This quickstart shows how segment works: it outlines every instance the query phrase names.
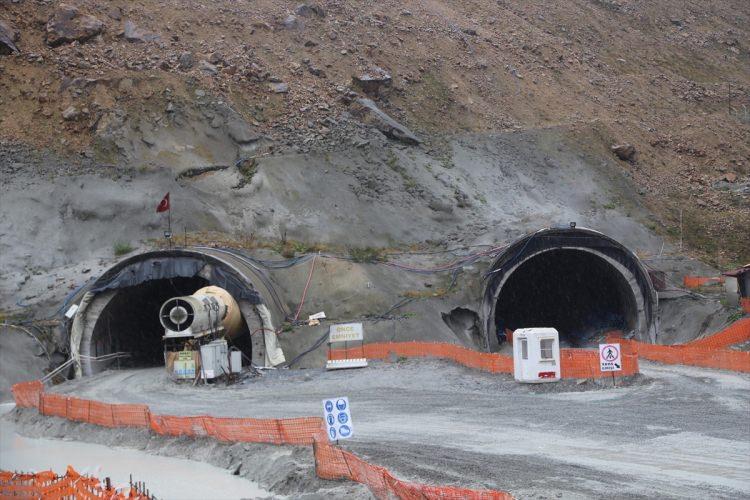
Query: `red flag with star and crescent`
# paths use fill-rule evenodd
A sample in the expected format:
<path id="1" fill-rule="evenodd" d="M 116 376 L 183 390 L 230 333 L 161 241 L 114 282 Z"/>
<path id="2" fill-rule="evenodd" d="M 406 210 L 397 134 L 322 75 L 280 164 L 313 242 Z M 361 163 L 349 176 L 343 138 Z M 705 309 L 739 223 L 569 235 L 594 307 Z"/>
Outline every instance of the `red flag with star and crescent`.
<path id="1" fill-rule="evenodd" d="M 169 191 L 163 198 L 158 205 L 155 212 L 159 213 L 164 212 L 170 209 L 170 196 Z"/>

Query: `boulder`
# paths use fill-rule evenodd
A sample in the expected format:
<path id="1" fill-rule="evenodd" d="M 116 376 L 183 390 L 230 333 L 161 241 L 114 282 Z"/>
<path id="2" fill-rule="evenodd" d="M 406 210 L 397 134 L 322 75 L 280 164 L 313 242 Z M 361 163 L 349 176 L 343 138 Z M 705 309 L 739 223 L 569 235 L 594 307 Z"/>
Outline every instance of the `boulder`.
<path id="1" fill-rule="evenodd" d="M 8 55 L 20 52 L 15 43 L 19 38 L 19 32 L 13 28 L 8 24 L 0 20 L 0 55 Z"/>
<path id="2" fill-rule="evenodd" d="M 359 88 L 368 95 L 378 95 L 384 87 L 390 87 L 392 84 L 392 77 L 387 71 L 379 67 L 376 66 L 371 68 L 367 71 L 358 75 L 352 77 L 352 81 L 355 87 Z"/>
<path id="3" fill-rule="evenodd" d="M 633 162 L 636 156 L 636 150 L 634 146 L 630 144 L 624 143 L 626 144 L 613 145 L 611 148 L 612 152 L 620 159 L 624 161 Z"/>
<path id="4" fill-rule="evenodd" d="M 278 94 L 283 93 L 287 93 L 289 90 L 288 84 L 281 82 L 277 83 L 273 83 L 269 84 L 270 88 L 273 92 Z"/>
<path id="5" fill-rule="evenodd" d="M 416 145 L 421 143 L 421 140 L 407 128 L 399 123 L 384 112 L 371 100 L 366 98 L 357 98 L 352 105 L 351 110 L 353 115 L 363 122 L 376 128 L 388 137 L 410 145 Z"/>
<path id="6" fill-rule="evenodd" d="M 217 52 L 214 52 L 210 54 L 208 61 L 212 64 L 217 65 L 224 62 L 224 59 L 221 53 Z"/>
<path id="7" fill-rule="evenodd" d="M 75 120 L 80 116 L 80 112 L 78 111 L 76 107 L 72 106 L 67 107 L 62 113 L 62 118 L 67 121 L 71 121 Z"/>
<path id="8" fill-rule="evenodd" d="M 123 29 L 123 35 L 126 40 L 130 42 L 148 42 L 157 41 L 161 38 L 158 34 L 150 33 L 138 27 L 131 21 L 127 20 L 124 24 Z"/>
<path id="9" fill-rule="evenodd" d="M 218 74 L 218 70 L 217 66 L 214 65 L 208 62 L 209 61 L 201 60 L 199 66 L 200 70 L 201 70 L 210 75 L 214 75 Z"/>
<path id="10" fill-rule="evenodd" d="M 295 10 L 295 14 L 299 16 L 305 17 L 309 17 L 316 16 L 322 18 L 326 16 L 325 9 L 324 11 L 323 7 L 317 4 L 312 4 L 312 5 L 304 3 L 297 6 Z"/>
<path id="11" fill-rule="evenodd" d="M 228 134 L 233 141 L 239 144 L 250 144 L 258 141 L 262 137 L 257 133 L 244 121 L 237 117 L 230 117 L 227 124 L 227 130 Z"/>
<path id="12" fill-rule="evenodd" d="M 190 52 L 184 52 L 179 55 L 178 61 L 179 67 L 184 70 L 189 69 L 194 65 L 194 55 Z"/>
<path id="13" fill-rule="evenodd" d="M 288 30 L 300 30 L 304 28 L 304 24 L 298 17 L 293 15 L 288 15 L 282 23 L 283 27 Z"/>
<path id="14" fill-rule="evenodd" d="M 83 42 L 101 33 L 104 28 L 104 23 L 96 17 L 89 15 L 80 13 L 77 8 L 66 4 L 60 4 L 54 11 L 46 26 L 46 41 L 49 46 L 54 47 L 75 41 Z"/>

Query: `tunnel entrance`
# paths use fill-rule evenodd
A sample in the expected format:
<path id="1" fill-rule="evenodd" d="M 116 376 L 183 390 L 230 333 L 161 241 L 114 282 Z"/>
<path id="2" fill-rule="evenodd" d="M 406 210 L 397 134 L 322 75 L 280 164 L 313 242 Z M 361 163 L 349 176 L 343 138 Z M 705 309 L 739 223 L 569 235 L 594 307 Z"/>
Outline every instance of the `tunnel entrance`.
<path id="1" fill-rule="evenodd" d="M 501 250 L 485 274 L 485 286 L 481 312 L 485 348 L 489 351 L 498 351 L 503 343 L 503 334 L 498 335 L 498 327 L 513 330 L 526 327 L 554 327 L 559 331 L 562 344 L 574 347 L 591 347 L 603 331 L 620 328 L 625 335 L 643 342 L 655 342 L 658 325 L 657 316 L 658 299 L 645 266 L 633 252 L 617 241 L 595 230 L 577 227 L 572 222 L 569 227 L 544 228 L 521 237 Z"/>
<path id="2" fill-rule="evenodd" d="M 171 297 L 190 295 L 197 290 L 210 284 L 207 279 L 197 276 L 191 277 L 176 277 L 146 281 L 140 284 L 119 289 L 102 311 L 96 321 L 91 340 L 91 356 L 98 356 L 114 352 L 129 352 L 131 357 L 120 360 L 120 365 L 128 367 L 148 367 L 164 365 L 163 344 L 164 327 L 160 324 L 159 313 L 161 305 Z M 243 317 L 242 333 L 230 343 L 241 350 L 250 358 L 250 342 L 246 324 Z"/>
<path id="3" fill-rule="evenodd" d="M 629 331 L 636 328 L 638 319 L 637 302 L 629 282 L 618 268 L 596 253 L 582 249 L 552 249 L 535 254 L 516 267 L 501 286 L 495 309 L 495 326 L 512 330 L 530 327 L 553 327 L 559 331 L 561 343 L 574 347 L 585 347 L 596 341 L 595 337 L 604 332 L 615 329 Z"/>

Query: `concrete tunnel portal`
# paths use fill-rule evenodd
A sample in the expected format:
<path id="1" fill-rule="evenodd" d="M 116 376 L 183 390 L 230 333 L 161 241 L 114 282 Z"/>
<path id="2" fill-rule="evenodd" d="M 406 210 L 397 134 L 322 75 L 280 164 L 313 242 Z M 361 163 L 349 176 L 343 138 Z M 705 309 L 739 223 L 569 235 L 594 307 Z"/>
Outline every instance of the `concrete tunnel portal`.
<path id="1" fill-rule="evenodd" d="M 578 228 L 542 229 L 518 239 L 500 253 L 486 272 L 480 316 L 470 306 L 457 308 L 442 317 L 450 329 L 459 334 L 460 342 L 489 351 L 499 350 L 498 327 L 512 330 L 528 327 L 554 327 L 560 332 L 561 344 L 573 347 L 591 347 L 604 332 L 616 329 L 645 342 L 655 342 L 657 297 L 645 268 L 636 255 L 620 243 L 596 231 Z M 209 248 L 190 248 L 153 251 L 133 256 L 118 263 L 81 291 L 77 299 L 78 309 L 69 327 L 71 355 L 76 362 L 76 376 L 90 375 L 107 368 L 113 360 L 99 361 L 95 359 L 116 352 L 130 352 L 130 359 L 118 361 L 125 366 L 144 367 L 164 364 L 163 326 L 159 322 L 159 309 L 167 299 L 189 295 L 208 285 L 225 289 L 237 302 L 241 316 L 240 334 L 231 340 L 255 365 L 276 366 L 285 361 L 276 339 L 276 329 L 290 314 L 263 270 L 263 262 L 233 250 Z"/>
<path id="2" fill-rule="evenodd" d="M 528 327 L 554 327 L 559 331 L 562 344 L 572 347 L 588 347 L 607 330 L 619 330 L 640 340 L 651 342 L 655 340 L 656 295 L 646 269 L 635 254 L 618 242 L 596 231 L 587 229 L 562 228 L 542 230 L 519 239 L 504 250 L 496 259 L 488 271 L 482 308 L 485 348 L 491 351 L 499 349 L 498 328 L 512 330 Z"/>
<path id="3" fill-rule="evenodd" d="M 246 358 L 258 364 L 275 365 L 283 356 L 278 354 L 276 344 L 270 346 L 271 352 L 267 352 L 268 335 L 283 318 L 280 302 L 266 276 L 246 256 L 216 249 L 175 249 L 149 252 L 131 257 L 115 265 L 82 291 L 78 310 L 70 327 L 70 348 L 72 357 L 78 360 L 76 376 L 91 375 L 112 365 L 114 360 L 95 360 L 112 353 L 125 352 L 130 356 L 116 361 L 122 366 L 139 367 L 164 365 L 163 327 L 159 320 L 159 308 L 168 299 L 192 294 L 205 286 L 214 285 L 227 290 L 236 300 L 240 310 L 241 322 L 239 335 L 231 339 L 231 345 L 242 351 Z M 250 335 L 263 331 L 261 335 Z"/>

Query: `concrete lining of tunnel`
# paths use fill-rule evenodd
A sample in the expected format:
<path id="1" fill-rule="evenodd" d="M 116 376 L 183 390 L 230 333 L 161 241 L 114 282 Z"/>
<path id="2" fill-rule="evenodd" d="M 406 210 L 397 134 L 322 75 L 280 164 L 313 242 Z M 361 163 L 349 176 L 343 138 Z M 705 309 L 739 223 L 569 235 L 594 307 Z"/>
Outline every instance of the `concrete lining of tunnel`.
<path id="1" fill-rule="evenodd" d="M 199 272 L 191 276 L 177 275 L 151 281 L 148 276 L 142 276 L 135 286 L 128 286 L 106 289 L 94 293 L 87 305 L 79 310 L 73 323 L 79 322 L 80 337 L 70 336 L 70 352 L 82 354 L 78 375 L 91 375 L 107 368 L 107 363 L 92 362 L 90 357 L 112 352 L 113 339 L 103 339 L 107 342 L 100 342 L 103 352 L 97 350 L 100 333 L 105 326 L 99 324 L 102 317 L 120 294 L 131 293 L 135 287 L 159 286 L 156 282 L 168 279 L 192 280 L 196 282 L 193 287 L 188 286 L 168 295 L 190 294 L 205 284 L 223 285 L 227 283 L 213 283 L 211 278 L 214 267 L 219 267 L 234 276 L 261 298 L 261 303 L 269 308 L 270 317 L 265 325 L 260 313 L 251 301 L 240 298 L 238 302 L 244 327 L 248 331 L 243 341 L 247 342 L 246 354 L 251 355 L 254 363 L 262 365 L 265 348 L 261 335 L 250 335 L 254 332 L 261 332 L 265 329 L 273 330 L 284 319 L 282 306 L 276 296 L 268 276 L 262 275 L 262 271 L 230 253 L 206 248 L 207 249 L 176 249 L 148 252 L 134 256 L 117 263 L 92 284 L 79 292 L 80 300 L 85 302 L 84 296 L 90 290 L 96 290 L 128 267 L 141 262 L 151 261 L 158 263 L 174 258 L 186 258 L 203 261 Z"/>
<path id="2" fill-rule="evenodd" d="M 499 349 L 496 320 L 497 306 L 505 285 L 517 270 L 539 256 L 556 251 L 566 251 L 584 252 L 612 267 L 629 286 L 632 298 L 635 302 L 636 315 L 637 319 L 632 329 L 636 338 L 643 341 L 654 342 L 656 337 L 656 309 L 658 305 L 658 299 L 645 268 L 636 255 L 617 241 L 599 232 L 590 229 L 569 227 L 544 229 L 520 238 L 506 248 L 504 252 L 496 258 L 487 275 L 482 306 L 482 323 L 485 348 L 489 351 L 495 351 Z M 589 247 L 582 244 L 538 243 L 542 247 L 527 254 L 524 253 L 531 240 L 548 235 L 555 239 L 559 234 L 563 238 L 593 238 L 594 241 L 599 240 L 608 247 L 615 249 L 628 259 L 637 272 L 634 274 L 630 269 L 614 258 L 597 249 L 592 242 Z M 507 269 L 503 266 L 508 262 L 516 261 Z"/>

